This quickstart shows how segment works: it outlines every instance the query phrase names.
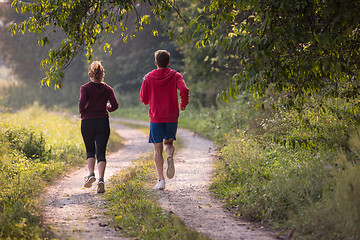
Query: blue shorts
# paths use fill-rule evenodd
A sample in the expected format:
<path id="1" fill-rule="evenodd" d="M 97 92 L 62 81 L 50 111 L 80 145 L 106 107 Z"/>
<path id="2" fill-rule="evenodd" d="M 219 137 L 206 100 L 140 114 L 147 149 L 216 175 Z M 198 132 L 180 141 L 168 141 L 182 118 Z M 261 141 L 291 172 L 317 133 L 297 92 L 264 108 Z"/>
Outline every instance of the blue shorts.
<path id="1" fill-rule="evenodd" d="M 178 122 L 164 123 L 154 123 L 150 122 L 150 126 L 149 143 L 162 143 L 164 139 L 167 140 L 172 139 L 176 140 L 176 135 Z"/>

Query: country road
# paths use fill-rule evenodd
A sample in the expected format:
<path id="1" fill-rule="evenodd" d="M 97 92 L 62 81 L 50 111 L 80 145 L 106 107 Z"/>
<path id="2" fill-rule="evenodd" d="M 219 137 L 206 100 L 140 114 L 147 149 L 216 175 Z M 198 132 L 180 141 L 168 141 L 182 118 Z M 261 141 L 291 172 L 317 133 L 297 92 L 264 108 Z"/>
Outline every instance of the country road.
<path id="1" fill-rule="evenodd" d="M 250 223 L 233 218 L 230 213 L 225 212 L 220 202 L 211 197 L 208 190 L 211 173 L 215 157 L 214 143 L 187 130 L 179 129 L 177 137 L 182 143 L 181 149 L 177 150 L 174 157 L 176 172 L 174 179 L 166 179 L 166 190 L 158 191 L 159 197 L 159 203 L 163 208 L 176 214 L 189 226 L 213 239 L 240 240 L 266 240 L 275 239 L 274 233 L 261 229 L 255 229 Z M 44 215 L 46 224 L 57 239 L 127 239 L 119 236 L 117 232 L 108 226 L 109 221 L 102 212 L 105 203 L 100 195 L 96 194 L 96 187 L 88 189 L 83 188 L 83 179 L 88 174 L 87 167 L 83 167 L 73 173 L 69 173 L 64 177 L 48 188 L 43 197 L 44 201 Z M 105 175 L 105 181 L 121 169 L 129 165 L 142 154 L 152 152 L 152 145 L 147 143 L 147 135 L 140 131 L 122 125 L 119 119 L 113 119 L 112 126 L 125 140 L 125 144 L 123 148 L 107 157 L 108 163 Z M 148 126 L 148 123 L 121 119 L 122 122 L 126 121 Z"/>

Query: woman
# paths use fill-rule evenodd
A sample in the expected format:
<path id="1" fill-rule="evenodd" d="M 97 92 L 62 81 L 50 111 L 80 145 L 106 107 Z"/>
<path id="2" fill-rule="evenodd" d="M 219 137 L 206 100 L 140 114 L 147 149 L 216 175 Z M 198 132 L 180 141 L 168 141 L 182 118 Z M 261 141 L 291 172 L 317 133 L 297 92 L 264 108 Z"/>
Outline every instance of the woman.
<path id="1" fill-rule="evenodd" d="M 90 174 L 85 179 L 84 187 L 89 189 L 96 180 L 94 171 L 95 167 L 95 154 L 96 156 L 99 175 L 99 179 L 97 187 L 97 193 L 105 193 L 104 175 L 106 166 L 106 160 L 105 156 L 106 148 L 110 133 L 109 120 L 108 112 L 114 112 L 118 107 L 118 103 L 114 93 L 113 89 L 104 82 L 105 71 L 100 61 L 94 61 L 89 67 L 89 73 L 90 81 L 87 83 L 81 86 L 80 91 L 79 108 L 79 112 L 81 115 L 81 131 L 85 145 L 87 154 L 87 163 Z"/>

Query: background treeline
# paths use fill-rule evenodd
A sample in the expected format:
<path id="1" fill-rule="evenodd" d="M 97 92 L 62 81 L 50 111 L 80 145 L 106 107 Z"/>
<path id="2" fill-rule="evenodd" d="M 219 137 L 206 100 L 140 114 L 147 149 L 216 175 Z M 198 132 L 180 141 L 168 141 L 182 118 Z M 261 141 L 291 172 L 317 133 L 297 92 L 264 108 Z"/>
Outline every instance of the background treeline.
<path id="1" fill-rule="evenodd" d="M 138 94 L 143 75 L 154 68 L 153 51 L 163 48 L 170 50 L 172 56 L 171 67 L 185 73 L 184 78 L 190 89 L 190 104 L 185 112 L 181 113 L 180 124 L 214 140 L 219 148 L 219 159 L 211 189 L 236 216 L 260 222 L 301 239 L 360 239 L 359 126 L 359 19 L 360 3 L 356 1 L 283 1 L 279 0 L 263 1 L 187 1 L 178 2 L 178 8 L 182 17 L 176 13 L 166 12 L 165 21 L 152 19 L 152 23 L 125 44 L 116 34 L 103 40 L 110 43 L 113 48 L 110 56 L 103 51 L 103 44 L 94 48 L 94 59 L 102 59 L 106 70 L 106 81 L 116 90 L 120 105 L 117 115 L 146 119 L 146 108 L 138 104 Z M 1 40 L 0 47 L 4 63 L 11 68 L 20 83 L 2 89 L 1 105 L 7 108 L 22 108 L 36 100 L 47 106 L 76 107 L 79 86 L 87 81 L 87 63 L 82 55 L 76 58 L 66 72 L 62 89 L 57 91 L 46 88 L 39 89 L 37 83 L 44 75 L 38 64 L 48 50 L 62 40 L 61 32 L 52 33 L 52 43 L 44 48 L 36 47 L 37 37 L 30 34 L 10 36 L 6 34 L 9 23 L 20 16 L 7 10 L 1 13 Z M 154 29 L 158 30 L 160 36 L 154 36 Z M 218 93 L 225 101 L 218 100 Z"/>

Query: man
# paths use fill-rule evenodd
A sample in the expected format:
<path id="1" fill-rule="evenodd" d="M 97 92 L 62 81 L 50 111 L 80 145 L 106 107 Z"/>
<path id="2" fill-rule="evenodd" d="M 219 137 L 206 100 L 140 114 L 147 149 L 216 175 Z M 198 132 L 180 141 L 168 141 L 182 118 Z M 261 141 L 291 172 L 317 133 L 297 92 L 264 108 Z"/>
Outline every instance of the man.
<path id="1" fill-rule="evenodd" d="M 154 147 L 154 158 L 159 180 L 154 189 L 163 190 L 165 187 L 165 180 L 163 172 L 163 168 L 164 160 L 162 154 L 164 148 L 167 156 L 166 161 L 167 165 L 166 174 L 169 179 L 173 178 L 175 173 L 174 162 L 173 157 L 175 149 L 173 145 L 173 141 L 176 140 L 176 135 L 179 113 L 179 107 L 177 91 L 179 88 L 181 101 L 180 106 L 181 110 L 185 110 L 188 103 L 189 94 L 189 90 L 186 86 L 181 74 L 174 70 L 169 68 L 170 60 L 170 53 L 165 50 L 159 50 L 155 52 L 155 61 L 156 69 L 145 75 L 140 92 L 140 99 L 145 105 L 149 104 L 150 130 L 149 139 L 149 143 L 153 143 Z"/>

